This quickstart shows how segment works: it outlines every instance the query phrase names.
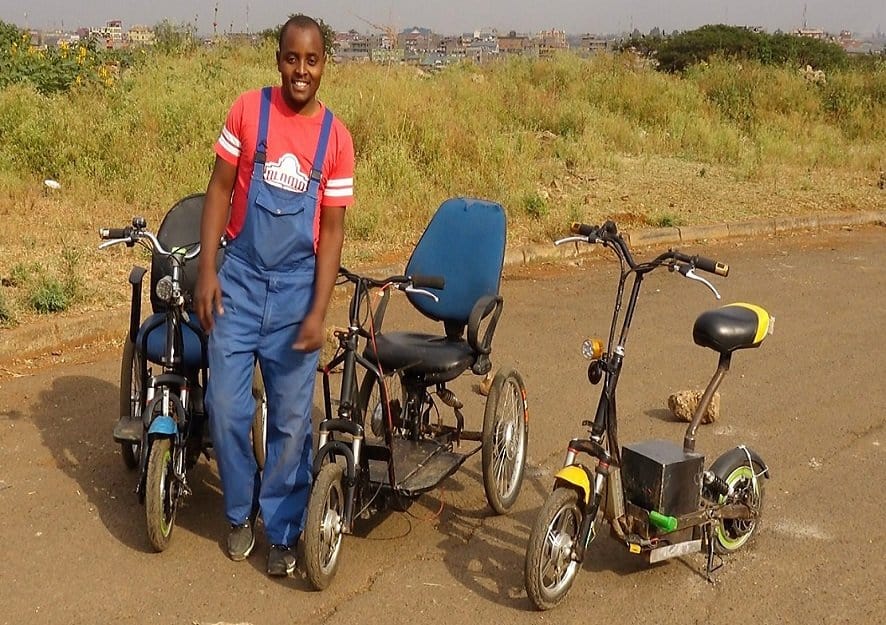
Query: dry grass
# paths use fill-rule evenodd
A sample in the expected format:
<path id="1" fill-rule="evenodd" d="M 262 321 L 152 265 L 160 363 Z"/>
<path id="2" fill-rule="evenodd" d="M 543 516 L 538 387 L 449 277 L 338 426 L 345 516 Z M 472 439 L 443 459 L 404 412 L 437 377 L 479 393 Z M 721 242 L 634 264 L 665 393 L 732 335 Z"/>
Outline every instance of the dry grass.
<path id="1" fill-rule="evenodd" d="M 705 224 L 771 217 L 886 208 L 886 192 L 880 186 L 886 163 L 886 70 L 832 76 L 825 87 L 807 84 L 793 69 L 715 64 L 690 72 L 685 78 L 662 75 L 622 57 L 601 57 L 589 62 L 565 57 L 547 61 L 516 61 L 480 68 L 464 65 L 430 77 L 409 68 L 334 66 L 324 79 L 323 97 L 351 129 L 357 150 L 357 204 L 349 211 L 344 262 L 350 266 L 395 265 L 404 261 L 436 207 L 449 196 L 470 195 L 499 200 L 509 212 L 509 246 L 552 240 L 572 221 L 614 219 L 627 230 L 664 224 Z M 0 279 L 0 327 L 6 314 L 25 324 L 36 314 L 27 302 L 29 290 L 42 277 L 78 285 L 68 315 L 125 305 L 129 267 L 148 264 L 145 252 L 121 248 L 97 252 L 99 227 L 125 225 L 134 214 L 144 215 L 154 229 L 177 198 L 205 188 L 213 144 L 232 93 L 275 81 L 271 49 L 233 49 L 176 58 L 158 57 L 153 63 L 131 70 L 118 91 L 46 98 L 22 88 L 0 91 L 0 191 Z M 59 172 L 64 188 L 51 193 L 41 187 L 46 169 Z"/>

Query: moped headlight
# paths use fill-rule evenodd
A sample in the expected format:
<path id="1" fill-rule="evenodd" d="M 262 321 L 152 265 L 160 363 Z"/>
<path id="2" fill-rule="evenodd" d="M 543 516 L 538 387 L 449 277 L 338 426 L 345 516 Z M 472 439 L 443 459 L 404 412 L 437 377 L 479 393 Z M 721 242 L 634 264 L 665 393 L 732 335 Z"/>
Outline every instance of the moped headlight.
<path id="1" fill-rule="evenodd" d="M 589 360 L 596 360 L 601 358 L 603 353 L 603 345 L 602 340 L 595 338 L 587 338 L 582 345 L 582 355 Z"/>
<path id="2" fill-rule="evenodd" d="M 165 276 L 157 282 L 155 289 L 155 293 L 160 300 L 167 302 L 171 300 L 173 293 L 173 284 L 171 276 Z"/>

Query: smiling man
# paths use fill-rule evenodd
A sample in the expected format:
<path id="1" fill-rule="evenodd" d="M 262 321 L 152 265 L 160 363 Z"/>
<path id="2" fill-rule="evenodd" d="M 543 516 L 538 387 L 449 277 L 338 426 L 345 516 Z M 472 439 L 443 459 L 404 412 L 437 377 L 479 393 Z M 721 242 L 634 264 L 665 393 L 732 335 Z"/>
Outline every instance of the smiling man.
<path id="1" fill-rule="evenodd" d="M 234 102 L 215 147 L 216 161 L 207 190 L 202 221 L 196 311 L 208 338 L 209 379 L 206 402 L 223 491 L 226 517 L 232 528 L 227 541 L 228 555 L 235 560 L 244 560 L 253 550 L 255 518 L 260 511 L 270 547 L 267 570 L 271 576 L 291 575 L 296 565 L 294 547 L 302 531 L 312 476 L 312 395 L 325 317 L 340 263 L 345 208 L 353 202 L 354 149 L 348 129 L 316 98 L 326 61 L 323 33 L 316 20 L 300 15 L 291 17 L 281 28 L 276 56 L 281 86 L 246 92 Z M 268 400 L 266 462 L 260 472 L 253 455 L 250 438 L 254 407 L 251 385 L 256 359 L 261 367 Z M 229 241 L 221 268 L 217 272 L 218 242 L 223 232 Z"/>

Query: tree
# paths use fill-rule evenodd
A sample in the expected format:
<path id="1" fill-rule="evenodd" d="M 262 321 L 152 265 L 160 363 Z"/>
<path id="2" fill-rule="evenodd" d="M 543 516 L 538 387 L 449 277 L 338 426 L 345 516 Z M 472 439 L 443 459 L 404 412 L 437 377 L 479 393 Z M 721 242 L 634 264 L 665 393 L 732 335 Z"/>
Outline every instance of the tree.
<path id="1" fill-rule="evenodd" d="M 335 33 L 333 29 L 320 18 L 312 18 L 319 24 L 324 41 L 324 45 L 327 56 L 331 57 L 333 54 L 333 49 L 335 38 Z M 269 39 L 277 43 L 283 24 L 278 25 L 278 26 L 261 31 L 259 35 L 263 39 Z M 288 19 L 305 14 L 298 13 L 289 15 Z"/>
<path id="2" fill-rule="evenodd" d="M 641 53 L 658 60 L 658 69 L 669 72 L 680 72 L 690 66 L 717 56 L 731 58 L 756 60 L 765 64 L 780 64 L 787 63 L 803 66 L 808 64 L 818 69 L 829 69 L 846 66 L 849 62 L 846 53 L 834 43 L 792 35 L 780 34 L 772 35 L 754 32 L 746 28 L 723 25 L 707 25 L 694 30 L 679 33 L 667 39 L 645 38 L 641 41 L 635 38 L 628 43 Z"/>

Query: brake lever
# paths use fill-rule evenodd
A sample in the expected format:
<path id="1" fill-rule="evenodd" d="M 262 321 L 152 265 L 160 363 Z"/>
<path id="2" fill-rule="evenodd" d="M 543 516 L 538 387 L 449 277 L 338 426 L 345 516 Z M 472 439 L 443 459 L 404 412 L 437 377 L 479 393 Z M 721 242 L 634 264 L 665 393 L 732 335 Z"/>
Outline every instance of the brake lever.
<path id="1" fill-rule="evenodd" d="M 424 295 L 432 298 L 435 302 L 439 302 L 439 297 L 433 293 L 424 289 L 417 288 L 409 286 L 405 286 L 402 290 L 407 293 L 412 293 Z"/>
<path id="2" fill-rule="evenodd" d="M 578 242 L 591 243 L 590 237 L 584 236 L 570 236 L 554 241 L 554 245 L 557 246 L 567 243 L 574 242 Z"/>
<path id="3" fill-rule="evenodd" d="M 131 239 L 127 238 L 123 238 L 119 239 L 113 239 L 105 241 L 99 244 L 98 249 L 101 250 L 117 244 L 123 243 L 130 247 L 132 246 Z"/>
<path id="4" fill-rule="evenodd" d="M 686 278 L 700 282 L 710 289 L 716 298 L 720 301 L 721 297 L 719 293 L 712 283 L 705 278 L 695 273 L 695 267 L 689 264 L 682 264 L 677 267 L 677 271 Z"/>

